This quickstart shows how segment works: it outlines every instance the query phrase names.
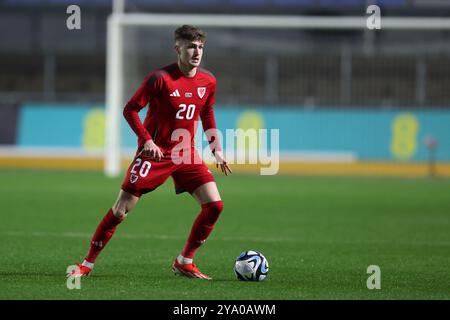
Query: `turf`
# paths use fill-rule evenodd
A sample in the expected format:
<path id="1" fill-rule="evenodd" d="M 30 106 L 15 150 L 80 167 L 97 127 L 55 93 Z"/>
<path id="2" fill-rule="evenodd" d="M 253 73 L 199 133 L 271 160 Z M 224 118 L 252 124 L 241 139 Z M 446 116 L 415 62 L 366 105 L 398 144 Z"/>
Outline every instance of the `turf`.
<path id="1" fill-rule="evenodd" d="M 76 172 L 0 170 L 1 221 L 0 226 L 0 299 L 296 299 L 450 299 L 450 179 L 408 178 L 273 176 L 234 175 L 230 177 L 215 175 L 226 207 L 209 241 L 200 250 L 196 260 L 202 271 L 214 277 L 212 282 L 175 277 L 169 265 L 182 247 L 199 207 L 187 193 L 175 197 L 171 181 L 142 199 L 98 259 L 92 276 L 81 279 L 81 290 L 70 290 L 66 288 L 65 269 L 74 262 L 82 260 L 96 225 L 114 201 L 122 179 L 108 179 L 98 172 Z M 234 260 L 242 250 L 262 251 L 268 259 L 270 267 L 268 280 L 260 283 L 238 282 L 233 273 Z M 368 290 L 366 286 L 368 265 L 378 265 L 381 269 L 381 290 Z"/>

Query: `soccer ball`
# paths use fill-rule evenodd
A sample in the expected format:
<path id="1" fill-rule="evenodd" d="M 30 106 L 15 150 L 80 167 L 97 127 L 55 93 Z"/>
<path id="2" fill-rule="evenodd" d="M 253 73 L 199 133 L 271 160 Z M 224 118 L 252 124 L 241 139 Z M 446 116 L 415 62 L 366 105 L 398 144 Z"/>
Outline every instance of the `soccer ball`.
<path id="1" fill-rule="evenodd" d="M 240 254 L 237 258 L 235 263 L 234 272 L 237 278 L 242 281 L 263 281 L 267 276 L 269 269 L 268 262 L 266 258 L 259 252 L 255 251 L 245 251 Z"/>

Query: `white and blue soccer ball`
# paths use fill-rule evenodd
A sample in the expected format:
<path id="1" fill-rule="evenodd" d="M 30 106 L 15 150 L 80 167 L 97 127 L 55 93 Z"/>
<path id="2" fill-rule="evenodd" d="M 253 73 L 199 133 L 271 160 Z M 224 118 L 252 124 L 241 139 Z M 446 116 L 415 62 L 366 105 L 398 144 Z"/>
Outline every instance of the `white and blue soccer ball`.
<path id="1" fill-rule="evenodd" d="M 245 251 L 240 254 L 237 258 L 235 263 L 234 272 L 237 278 L 242 281 L 263 281 L 267 277 L 269 269 L 268 261 L 263 254 L 257 251 Z"/>

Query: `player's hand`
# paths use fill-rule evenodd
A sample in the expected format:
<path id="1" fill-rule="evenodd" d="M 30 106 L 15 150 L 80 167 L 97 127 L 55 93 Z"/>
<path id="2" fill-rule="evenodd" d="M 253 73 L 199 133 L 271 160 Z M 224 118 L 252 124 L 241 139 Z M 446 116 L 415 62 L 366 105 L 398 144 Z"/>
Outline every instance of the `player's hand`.
<path id="1" fill-rule="evenodd" d="M 215 158 L 217 162 L 216 164 L 216 168 L 218 168 L 220 166 L 221 171 L 227 176 L 233 172 L 227 163 L 222 152 L 223 151 L 216 151 L 214 154 Z"/>
<path id="2" fill-rule="evenodd" d="M 158 162 L 163 158 L 163 154 L 160 149 L 153 141 L 154 140 L 147 140 L 144 145 L 142 150 L 140 154 L 142 154 L 149 157 L 153 160 L 157 161 Z"/>

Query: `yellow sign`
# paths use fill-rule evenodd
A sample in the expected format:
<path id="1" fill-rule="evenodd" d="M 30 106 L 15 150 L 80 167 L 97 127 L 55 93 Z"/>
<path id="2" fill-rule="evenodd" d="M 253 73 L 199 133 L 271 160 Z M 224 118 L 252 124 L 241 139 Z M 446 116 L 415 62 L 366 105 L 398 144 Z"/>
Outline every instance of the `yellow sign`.
<path id="1" fill-rule="evenodd" d="M 87 114 L 84 120 L 84 127 L 82 140 L 82 144 L 85 149 L 94 149 L 103 148 L 105 144 L 105 114 L 103 110 L 97 108 L 87 113 Z"/>
<path id="2" fill-rule="evenodd" d="M 412 158 L 415 154 L 417 150 L 417 138 L 419 130 L 419 123 L 416 116 L 411 113 L 402 113 L 395 117 L 391 127 L 392 131 L 392 138 L 390 148 L 391 152 L 396 159 L 403 160 L 408 160 Z"/>
<path id="3" fill-rule="evenodd" d="M 258 130 L 264 128 L 264 120 L 262 114 L 258 112 L 254 111 L 246 111 L 241 114 L 238 119 L 236 127 L 243 130 L 244 132 L 245 139 L 237 139 L 237 148 L 241 150 L 257 150 L 259 146 L 258 139 Z M 245 142 L 248 141 L 248 143 Z"/>

